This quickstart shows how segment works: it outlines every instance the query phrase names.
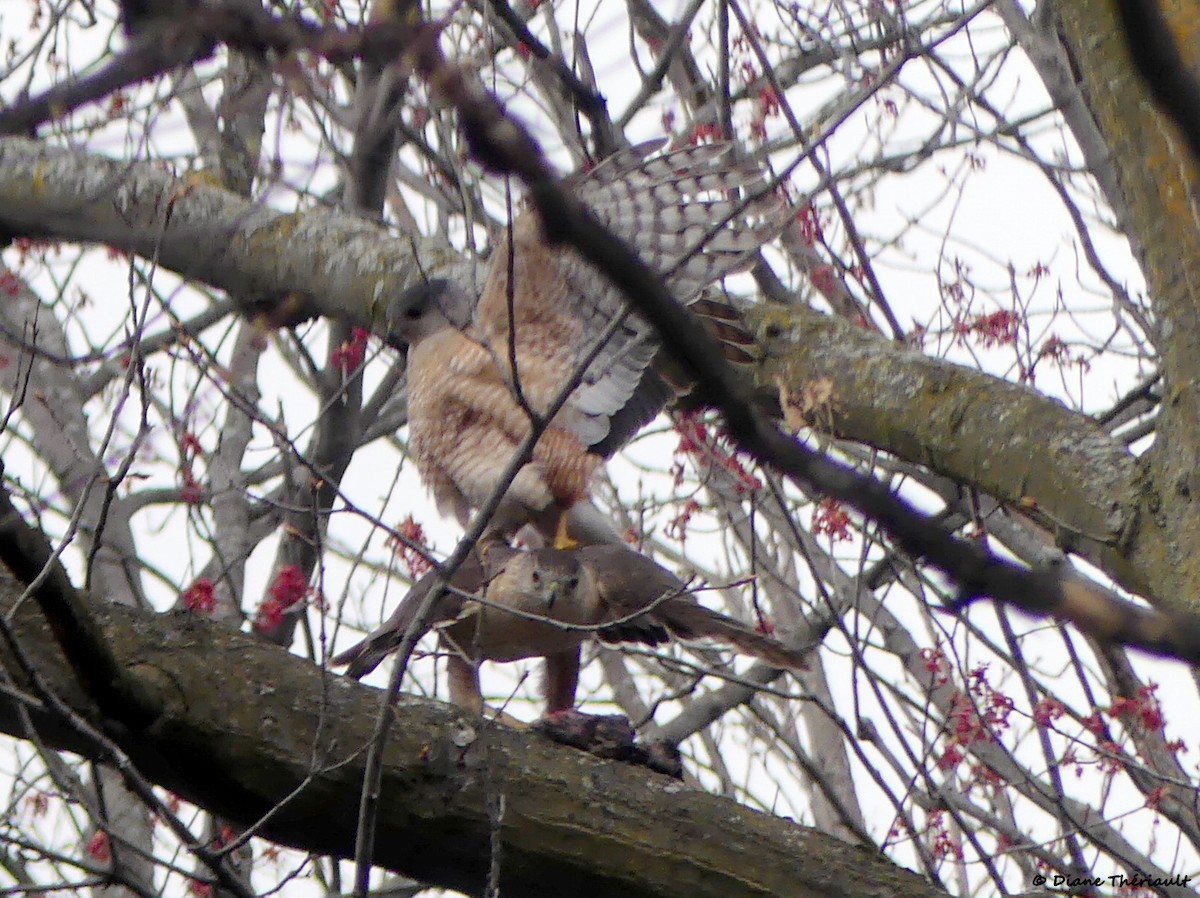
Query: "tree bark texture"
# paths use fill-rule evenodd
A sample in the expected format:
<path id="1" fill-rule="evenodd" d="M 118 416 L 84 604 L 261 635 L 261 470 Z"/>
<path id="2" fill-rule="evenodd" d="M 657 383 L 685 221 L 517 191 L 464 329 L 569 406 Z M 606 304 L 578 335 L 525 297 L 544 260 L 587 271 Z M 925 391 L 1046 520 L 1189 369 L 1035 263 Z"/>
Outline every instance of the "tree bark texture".
<path id="1" fill-rule="evenodd" d="M 1200 608 L 1200 515 L 1195 502 L 1200 496 L 1200 391 L 1195 387 L 1200 377 L 1200 211 L 1197 207 L 1198 168 L 1173 124 L 1156 108 L 1129 55 L 1114 0 L 1057 3 L 1061 36 L 1078 70 L 1083 96 L 1110 150 L 1127 211 L 1133 245 L 1138 247 L 1157 325 L 1161 370 L 1166 386 L 1154 444 L 1146 457 L 1149 479 L 1142 489 L 1136 526 L 1130 530 L 1127 554 L 1146 580 L 1150 597 L 1193 610 Z M 1200 38 L 1200 2 L 1176 0 L 1160 4 L 1178 46 L 1194 71 Z"/>
<path id="2" fill-rule="evenodd" d="M 506 895 L 651 896 L 928 896 L 944 894 L 881 855 L 681 784 L 641 768 L 599 759 L 530 734 L 485 723 L 439 702 L 405 698 L 397 709 L 387 749 L 375 863 L 432 884 L 480 894 L 495 849 L 499 851 L 502 889 Z M 146 778 L 245 828 L 264 817 L 259 834 L 312 853 L 352 857 L 365 753 L 380 706 L 381 692 L 341 678 L 274 646 L 184 612 L 159 615 L 97 602 L 96 614 L 120 661 L 153 692 L 164 711 L 144 732 L 129 732 L 115 722 L 99 720 L 86 688 L 74 679 L 33 603 L 25 601 L 12 619 L 21 645 L 47 683 L 78 714 L 107 730 Z M 98 751 L 49 712 L 27 704 L 39 735 L 49 746 L 95 757 Z M 27 739 L 11 691 L 0 692 L 0 730 Z M 0 579 L 0 613 L 11 614 L 22 587 L 5 572 Z M 22 690 L 28 687 L 7 645 L 0 656 Z"/>

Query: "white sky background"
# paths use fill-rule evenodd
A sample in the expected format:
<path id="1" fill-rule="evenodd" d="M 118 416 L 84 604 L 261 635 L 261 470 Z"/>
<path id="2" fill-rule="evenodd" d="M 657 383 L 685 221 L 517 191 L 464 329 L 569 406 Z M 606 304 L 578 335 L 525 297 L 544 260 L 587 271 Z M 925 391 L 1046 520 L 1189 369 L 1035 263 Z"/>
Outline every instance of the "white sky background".
<path id="1" fill-rule="evenodd" d="M 953 278 L 954 259 L 963 259 L 990 295 L 977 297 L 971 310 L 986 314 L 1012 301 L 1010 282 L 1028 306 L 1028 331 L 1017 343 L 1035 351 L 1052 333 L 1085 354 L 1090 366 L 1040 367 L 1036 387 L 1077 409 L 1101 411 L 1145 373 L 1127 336 L 1121 333 L 1099 359 L 1084 350 L 1112 336 L 1112 299 L 1081 258 L 1072 224 L 1047 180 L 1029 165 L 960 128 L 961 152 L 940 153 L 909 173 L 889 175 L 864 194 L 847 189 L 856 225 L 867 238 L 885 292 L 902 324 L 922 321 L 931 328 L 924 350 L 1016 380 L 1017 359 L 1012 346 L 990 351 L 936 329 L 949 327 L 943 284 Z M 343 486 L 349 500 L 393 525 L 411 512 L 425 527 L 439 553 L 451 550 L 459 534 L 455 524 L 440 525 L 412 468 L 396 472 L 396 452 L 381 443 L 357 452 Z M 939 125 L 896 85 L 883 88 L 828 142 L 821 161 L 841 172 L 882 138 L 893 153 L 921 144 Z M 729 719 L 714 725 L 714 734 L 742 745 L 739 800 L 805 821 L 806 798 L 795 773 L 776 756 L 764 754 L 761 736 L 739 731 Z M 142 543 L 171 549 L 152 554 L 168 582 L 146 581 L 157 603 L 168 608 L 208 558 L 207 547 L 178 507 L 141 515 Z M 617 3 L 592 3 L 582 12 L 596 73 L 614 116 L 624 110 L 641 80 L 628 69 L 628 31 Z M 80 315 L 87 332 L 119 338 L 130 310 L 129 267 L 109 261 L 102 249 L 84 258 L 82 279 L 94 301 Z M 405 591 L 401 582 L 329 559 L 322 584 L 329 599 L 369 625 L 384 616 Z M 268 128 L 263 153 L 282 162 L 282 181 L 322 195 L 335 192 L 339 176 L 328 157 L 317 158 L 310 121 L 293 130 Z M 621 496 L 630 505 L 645 493 L 667 500 L 675 493 L 667 479 L 647 475 L 643 468 L 668 470 L 678 438 L 660 425 L 657 436 L 644 437 L 608 467 Z M 296 443 L 303 446 L 316 406 L 278 356 L 269 354 L 259 370 L 264 409 L 280 410 Z M 130 147 L 128 135 L 113 128 L 86 147 L 118 156 L 173 157 L 185 164 L 195 149 L 175 103 L 154 117 L 150 151 Z M 999 70 L 987 96 L 1009 115 L 1032 115 L 1050 107 L 1035 73 L 1014 53 Z M 1170 728 L 1196 719 L 1196 690 L 1180 665 L 1138 660 L 1139 669 L 1158 682 Z M 385 535 L 355 515 L 341 514 L 332 538 L 355 553 L 386 564 Z M 967 72 L 1003 38 L 999 20 L 984 14 L 970 31 L 947 44 Z M 1131 293 L 1142 292 L 1141 278 L 1122 240 L 1096 227 L 1091 233 L 1101 256 Z M 113 3 L 99 2 L 105 24 L 73 32 L 58 54 L 73 61 L 99 58 L 108 40 Z M 193 396 L 198 437 L 212 450 L 225 401 L 214 384 L 203 382 Z M 826 104 L 845 88 L 824 83 L 788 94 L 800 121 L 819 131 Z M 847 704 L 853 701 L 854 668 L 835 634 L 824 653 L 831 683 L 845 684 Z M 728 548 L 709 522 L 698 521 L 685 548 L 696 557 L 723 558 Z M 20 39 L 28 33 L 29 4 L 8 0 L 0 5 L 0 37 Z M 248 568 L 247 596 L 259 596 L 267 586 L 276 542 L 268 540 Z M 488 666 L 484 687 L 502 696 L 535 665 Z M 1048 123 L 1025 132 L 1047 157 L 1076 152 Z M 661 108 L 653 106 L 633 121 L 625 136 L 633 142 L 662 135 Z M 898 81 L 914 94 L 938 90 L 921 60 L 907 64 Z M 10 475 L 35 484 L 41 468 L 8 445 L 2 450 Z M 1150 825 L 1140 794 L 1114 795 L 1108 809 L 1129 806 L 1131 834 Z M 529 675 L 510 710 L 524 718 L 536 714 L 536 674 Z M 539 110 L 535 101 L 519 95 L 508 98 L 510 109 L 538 132 Z M 1198 870 L 1196 856 L 1175 857 L 1175 844 L 1160 846 L 1163 866 L 1183 873 Z M 138 469 L 166 487 L 177 483 L 176 467 L 147 459 Z M 273 457 L 277 451 L 263 430 L 248 454 L 247 465 Z M 825 196 L 818 199 L 829 240 L 840 246 L 841 233 Z M 200 309 L 204 300 L 185 287 L 172 298 L 173 310 Z M 1098 776 L 1092 771 L 1066 787 L 1086 799 L 1096 793 Z M 66 275 L 52 263 L 33 283 L 51 297 L 53 277 Z M 434 691 L 432 664 L 426 660 L 414 667 L 419 685 Z M 181 387 L 189 373 L 155 360 L 162 376 Z M 602 690 L 598 666 L 586 670 L 582 696 Z M 970 611 L 972 621 L 987 629 L 996 612 L 980 604 Z M 811 167 L 801 165 L 791 181 L 801 191 L 815 182 Z M 277 188 L 266 201 L 291 210 L 295 196 Z M 883 806 L 866 816 L 885 831 L 893 813 Z M 565 2 L 558 4 L 560 22 L 569 35 L 575 10 Z M 657 5 L 665 17 L 682 14 L 685 3 Z M 950 619 L 943 624 L 957 642 L 966 643 L 960 626 Z M 843 547 L 851 571 L 857 566 L 858 545 Z M 510 51 L 500 57 L 510 75 L 519 72 Z M 44 71 L 33 71 L 31 90 L 48 84 Z M 796 151 L 773 155 L 774 166 L 788 165 Z M 108 405 L 95 403 L 97 428 L 102 428 Z M 670 505 L 659 514 L 660 527 L 679 509 Z M 154 280 L 160 289 L 174 277 L 160 270 Z M 898 104 L 895 118 L 880 110 L 886 100 Z M 1107 218 L 1107 212 L 1081 202 L 1082 211 Z M 1050 271 L 1036 280 L 1028 274 L 1040 263 Z M 165 81 L 140 92 L 167 94 Z M 772 134 L 784 134 L 781 119 L 769 121 Z M 995 124 L 980 116 L 977 126 L 986 134 Z M 726 751 L 726 763 L 737 766 L 738 751 Z M 880 708 L 862 707 L 864 717 L 879 715 Z M 684 747 L 705 756 L 696 739 Z M 592 701 L 586 709 L 603 713 L 606 706 Z M 1022 643 L 1033 660 L 1037 642 Z M 490 192 L 499 207 L 499 181 Z M 902 848 L 896 858 L 913 864 Z M 708 787 L 718 781 L 700 772 Z M 910 600 L 893 589 L 897 603 Z M 612 56 L 598 52 L 611 42 Z M 85 109 L 77 117 L 103 114 Z"/>

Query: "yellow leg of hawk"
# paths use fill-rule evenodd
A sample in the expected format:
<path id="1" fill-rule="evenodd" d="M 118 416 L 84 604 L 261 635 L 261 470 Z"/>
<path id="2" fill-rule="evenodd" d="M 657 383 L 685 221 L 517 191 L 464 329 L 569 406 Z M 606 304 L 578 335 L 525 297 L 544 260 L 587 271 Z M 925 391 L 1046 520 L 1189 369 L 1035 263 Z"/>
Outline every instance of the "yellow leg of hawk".
<path id="1" fill-rule="evenodd" d="M 563 508 L 560 513 L 554 539 L 554 548 L 562 550 L 573 550 L 579 547 L 579 542 L 569 535 L 569 509 Z"/>

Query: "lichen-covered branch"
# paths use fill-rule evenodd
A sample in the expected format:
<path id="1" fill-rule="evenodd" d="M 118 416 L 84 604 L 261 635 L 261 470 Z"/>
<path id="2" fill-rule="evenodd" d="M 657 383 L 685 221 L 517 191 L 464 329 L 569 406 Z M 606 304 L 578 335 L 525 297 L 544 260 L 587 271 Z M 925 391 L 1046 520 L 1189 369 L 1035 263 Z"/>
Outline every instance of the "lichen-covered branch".
<path id="1" fill-rule="evenodd" d="M 218 187 L 177 178 L 151 163 L 119 161 L 69 150 L 23 138 L 0 138 L 0 225 L 10 234 L 104 244 L 157 260 L 160 265 L 238 296 L 272 300 L 262 307 L 268 311 L 284 307 L 294 317 L 320 315 L 368 327 L 380 324 L 389 298 L 425 274 L 445 276 L 456 272 L 459 259 L 442 239 L 407 235 L 401 240 L 357 216 L 321 209 L 288 215 Z"/>

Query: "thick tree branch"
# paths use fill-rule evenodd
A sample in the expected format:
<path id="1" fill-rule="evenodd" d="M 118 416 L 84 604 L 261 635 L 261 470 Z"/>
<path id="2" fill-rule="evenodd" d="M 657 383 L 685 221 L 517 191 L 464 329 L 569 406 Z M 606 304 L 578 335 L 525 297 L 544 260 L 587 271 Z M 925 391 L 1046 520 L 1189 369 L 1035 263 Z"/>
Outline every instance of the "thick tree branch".
<path id="1" fill-rule="evenodd" d="M 1154 596 L 1155 557 L 1128 550 L 1127 539 L 1138 523 L 1143 471 L 1135 455 L 1092 420 L 1031 389 L 911 350 L 845 321 L 799 306 L 787 308 L 773 305 L 750 311 L 759 343 L 767 349 L 758 381 L 779 386 L 787 420 L 876 447 L 972 486 L 1036 518 L 1055 534 L 1059 548 L 1077 552 L 1102 568 L 1131 591 Z"/>
<path id="2" fill-rule="evenodd" d="M 1055 4 L 1062 38 L 1077 66 L 1085 100 L 1109 149 L 1129 214 L 1126 222 L 1133 244 L 1142 249 L 1141 262 L 1157 326 L 1165 390 L 1154 443 L 1145 455 L 1149 475 L 1144 492 L 1144 523 L 1132 536 L 1131 552 L 1144 552 L 1147 559 L 1154 559 L 1154 594 L 1161 600 L 1194 610 L 1200 608 L 1200 514 L 1196 514 L 1200 485 L 1196 478 L 1195 446 L 1200 445 L 1200 396 L 1193 386 L 1200 377 L 1200 233 L 1194 196 L 1197 165 L 1172 124 L 1159 112 L 1131 60 L 1114 0 L 1084 0 Z M 1200 21 L 1200 2 L 1190 0 L 1172 5 L 1166 24 L 1175 33 L 1177 46 L 1195 45 L 1196 23 Z"/>
<path id="3" fill-rule="evenodd" d="M 1200 161 L 1200 82 L 1194 77 L 1182 55 L 1176 37 L 1155 0 L 1119 0 L 1117 5 L 1132 60 L 1145 79 L 1151 93 L 1162 108 L 1176 123 L 1187 141 L 1193 157 Z"/>
<path id="4" fill-rule="evenodd" d="M 291 317 L 320 315 L 379 330 L 388 300 L 423 275 L 454 276 L 461 262 L 443 239 L 410 236 L 396 241 L 381 228 L 354 215 L 319 209 L 288 215 L 225 190 L 176 178 L 152 163 L 132 163 L 79 153 L 22 138 L 0 138 L 0 223 L 8 233 L 104 244 L 158 260 L 159 265 L 225 290 L 235 297 L 261 298 L 272 302 L 243 309 L 247 314 L 277 310 L 282 298 Z"/>
<path id="5" fill-rule="evenodd" d="M 853 849 L 830 837 L 702 792 L 689 792 L 668 778 L 549 743 L 538 737 L 469 719 L 448 705 L 409 699 L 399 705 L 385 760 L 376 862 L 441 886 L 479 892 L 490 861 L 488 800 L 503 795 L 502 872 L 505 895 L 749 896 L 858 895 L 869 885 L 878 895 L 927 896 L 943 894 L 875 853 Z M 358 790 L 378 702 L 378 691 L 332 676 L 273 646 L 186 614 L 155 615 L 119 607 L 95 610 L 103 632 L 121 663 L 159 696 L 162 714 L 134 744 L 124 746 L 145 777 L 244 826 L 269 813 L 259 834 L 304 850 L 349 858 L 353 852 Z M 51 686 L 79 713 L 90 714 L 93 706 L 55 646 L 37 610 L 28 605 L 16 614 L 14 624 L 23 645 Z M 94 748 L 35 705 L 33 717 L 48 744 L 88 756 Z M 0 696 L 0 730 L 22 737 L 11 694 Z M 20 588 L 6 573 L 0 577 L 0 613 L 9 613 Z M 214 678 L 213 670 L 238 673 Z"/>
<path id="6" fill-rule="evenodd" d="M 64 568 L 43 534 L 27 525 L 13 504 L 7 490 L 0 486 L 0 559 L 26 587 L 45 619 L 78 680 L 100 712 L 106 724 L 119 724 L 137 731 L 158 713 L 155 696 L 142 689 L 139 681 L 126 675 L 97 626 L 89 601 L 71 583 Z"/>

